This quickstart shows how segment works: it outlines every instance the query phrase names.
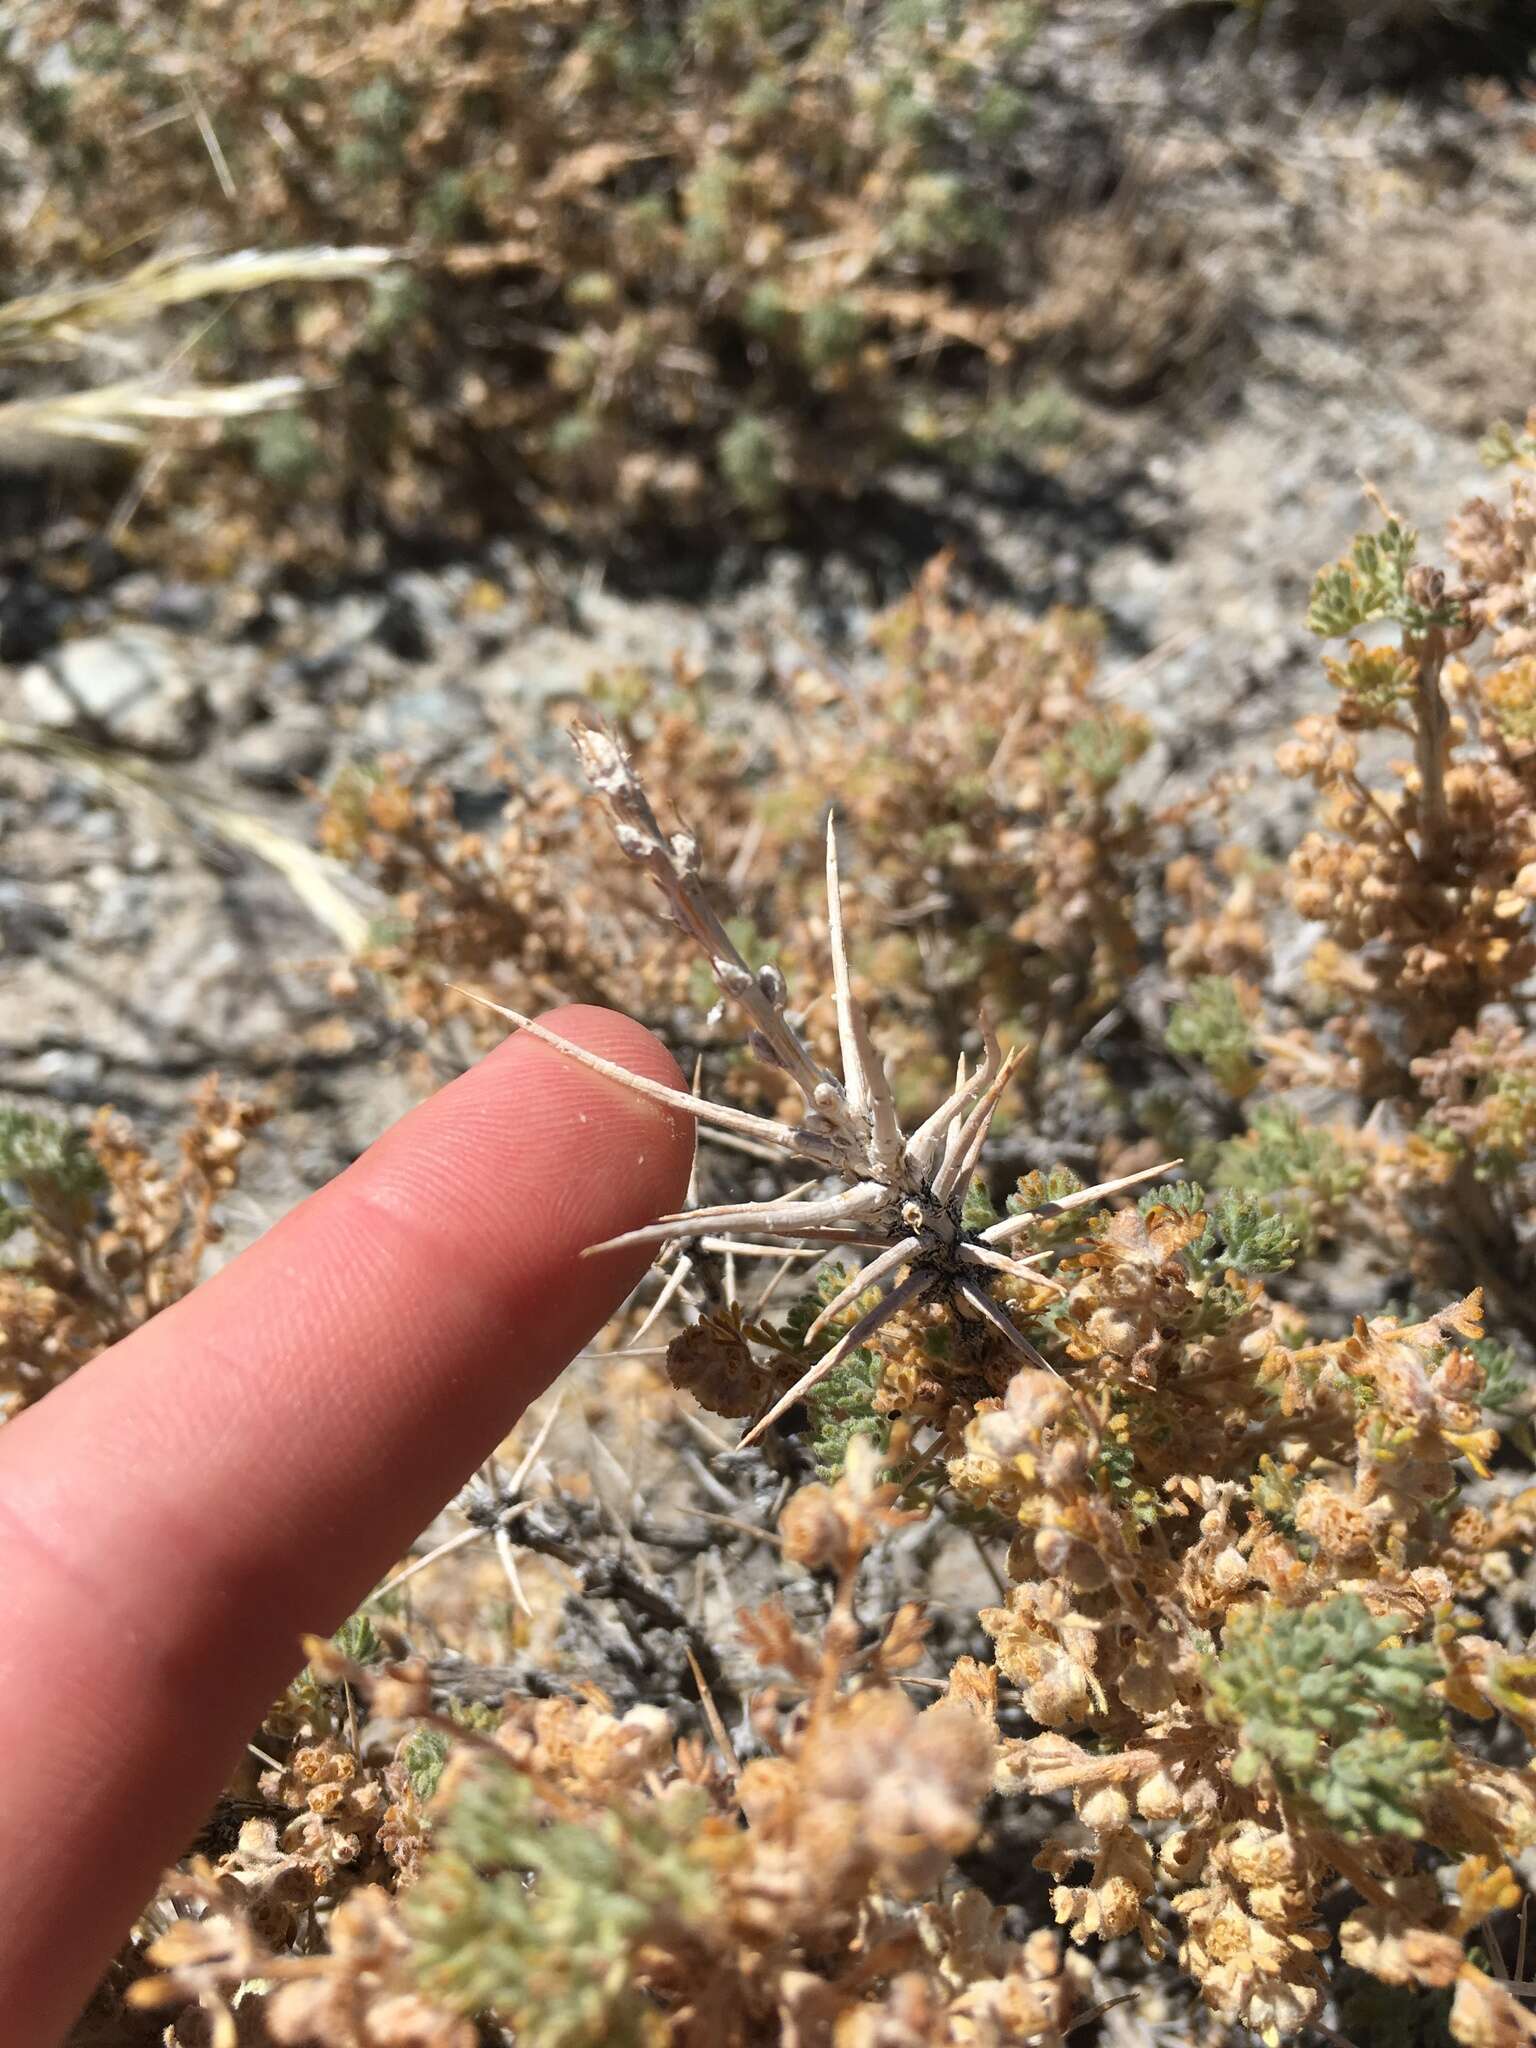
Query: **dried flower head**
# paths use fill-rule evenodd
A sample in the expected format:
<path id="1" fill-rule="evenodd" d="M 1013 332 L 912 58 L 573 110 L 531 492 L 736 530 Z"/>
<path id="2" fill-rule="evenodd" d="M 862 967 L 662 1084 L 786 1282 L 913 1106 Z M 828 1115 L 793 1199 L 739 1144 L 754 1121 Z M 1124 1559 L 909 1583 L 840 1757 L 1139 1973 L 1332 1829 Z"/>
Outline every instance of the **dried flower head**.
<path id="1" fill-rule="evenodd" d="M 827 922 L 842 1073 L 837 1075 L 815 1058 L 790 1013 L 785 979 L 772 963 L 752 971 L 708 902 L 700 878 L 700 846 L 687 830 L 666 834 L 620 745 L 606 732 L 585 726 L 572 733 L 588 781 L 605 803 L 620 849 L 655 879 L 673 922 L 704 952 L 719 989 L 747 1016 L 751 1052 L 786 1075 L 804 1102 L 798 1122 L 772 1119 L 653 1082 L 575 1046 L 514 1010 L 488 1006 L 593 1070 L 723 1130 L 768 1146 L 848 1184 L 838 1193 L 795 1191 L 787 1196 L 681 1211 L 594 1249 L 680 1238 L 700 1230 L 749 1230 L 818 1247 L 850 1247 L 873 1254 L 822 1310 L 806 1340 L 874 1287 L 879 1297 L 757 1420 L 742 1441 L 748 1444 L 909 1303 L 940 1301 L 954 1313 L 957 1329 L 980 1349 L 994 1336 L 1036 1367 L 1050 1368 L 992 1293 L 998 1274 L 1033 1280 L 1055 1246 L 1018 1255 L 1012 1247 L 1040 1222 L 1163 1174 L 1175 1160 L 1077 1192 L 978 1228 L 967 1225 L 962 1212 L 992 1119 L 1021 1055 L 1004 1051 L 983 1012 L 983 1056 L 972 1072 L 961 1054 L 952 1092 L 914 1131 L 903 1132 L 890 1079 L 852 988 L 844 936 L 834 820 L 829 815 L 826 840 Z"/>

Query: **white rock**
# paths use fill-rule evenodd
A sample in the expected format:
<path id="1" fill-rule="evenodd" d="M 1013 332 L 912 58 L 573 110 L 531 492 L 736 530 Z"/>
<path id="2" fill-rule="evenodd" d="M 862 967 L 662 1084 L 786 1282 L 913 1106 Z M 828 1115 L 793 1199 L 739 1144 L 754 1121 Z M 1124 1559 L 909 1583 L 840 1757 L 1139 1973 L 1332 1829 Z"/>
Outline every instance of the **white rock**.
<path id="1" fill-rule="evenodd" d="M 69 641 L 23 671 L 18 686 L 23 713 L 39 726 L 107 740 L 146 753 L 183 757 L 195 750 L 205 702 L 174 636 L 141 627 L 126 627 L 114 632 Z"/>
<path id="2" fill-rule="evenodd" d="M 236 777 L 255 787 L 282 790 L 295 789 L 302 781 L 319 777 L 324 770 L 333 736 L 332 723 L 321 708 L 302 705 L 284 706 L 270 721 L 251 726 L 231 745 L 229 760 Z"/>

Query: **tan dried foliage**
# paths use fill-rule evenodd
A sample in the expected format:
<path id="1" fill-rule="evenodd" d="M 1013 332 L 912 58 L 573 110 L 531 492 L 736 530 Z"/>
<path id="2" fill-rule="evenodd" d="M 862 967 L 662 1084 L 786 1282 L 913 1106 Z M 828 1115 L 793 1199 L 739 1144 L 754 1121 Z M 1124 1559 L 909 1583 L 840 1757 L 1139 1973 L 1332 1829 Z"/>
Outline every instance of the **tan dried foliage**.
<path id="1" fill-rule="evenodd" d="M 111 1344 L 192 1290 L 208 1251 L 224 1234 L 217 1205 L 237 1183 L 242 1153 L 268 1111 L 223 1092 L 215 1075 L 200 1085 L 180 1141 L 178 1165 L 169 1170 L 144 1146 L 126 1119 L 107 1109 L 98 1113 L 83 1141 L 64 1126 L 16 1112 L 17 1134 L 0 1136 L 20 1198 L 13 1204 L 0 1199 L 0 1222 L 16 1232 L 0 1264 L 0 1419 L 28 1405 Z"/>

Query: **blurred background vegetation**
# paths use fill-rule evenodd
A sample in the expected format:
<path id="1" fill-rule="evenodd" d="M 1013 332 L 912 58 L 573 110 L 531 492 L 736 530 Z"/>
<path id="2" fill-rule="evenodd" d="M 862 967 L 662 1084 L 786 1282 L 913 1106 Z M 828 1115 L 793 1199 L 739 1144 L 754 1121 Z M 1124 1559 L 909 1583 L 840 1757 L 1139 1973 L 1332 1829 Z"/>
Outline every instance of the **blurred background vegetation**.
<path id="1" fill-rule="evenodd" d="M 1159 94 L 1172 112 L 1214 45 L 1249 86 L 1279 92 L 1270 147 L 1325 100 L 1444 88 L 1449 68 L 1520 79 L 1523 9 L 1489 0 L 1239 0 L 1239 5 L 950 0 L 669 0 L 485 6 L 470 0 L 159 7 L 55 0 L 13 10 L 0 67 L 1 263 L 11 296 L 85 286 L 72 331 L 92 383 L 196 371 L 211 415 L 262 411 L 196 437 L 196 461 L 157 463 L 132 522 L 216 573 L 254 552 L 307 570 L 533 529 L 626 556 L 825 531 L 830 508 L 877 494 L 900 464 L 960 479 L 1045 460 L 1082 430 L 1084 405 L 1175 407 L 1240 348 L 1236 278 L 1155 142 Z M 145 260 L 174 263 L 191 251 L 260 251 L 270 283 L 221 299 L 211 277 L 124 306 L 110 291 Z M 322 291 L 322 249 L 356 251 L 366 284 Z M 11 356 L 52 352 L 13 322 Z M 97 442 L 125 439 L 99 406 Z"/>

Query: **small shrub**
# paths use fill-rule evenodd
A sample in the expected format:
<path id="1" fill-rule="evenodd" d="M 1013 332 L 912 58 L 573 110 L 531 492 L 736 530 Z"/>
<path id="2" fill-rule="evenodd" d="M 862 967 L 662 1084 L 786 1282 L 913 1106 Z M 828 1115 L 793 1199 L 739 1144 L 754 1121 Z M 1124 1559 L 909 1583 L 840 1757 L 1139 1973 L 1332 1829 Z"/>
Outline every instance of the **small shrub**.
<path id="1" fill-rule="evenodd" d="M 216 375 L 252 378 L 297 368 L 325 389 L 300 432 L 291 421 L 201 455 L 202 506 L 216 487 L 223 514 L 210 552 L 207 517 L 178 521 L 174 478 L 159 480 L 136 526 L 161 513 L 186 552 L 282 554 L 311 566 L 369 530 L 466 538 L 517 519 L 632 547 L 661 531 L 774 533 L 802 506 L 863 491 L 905 453 L 967 461 L 1032 450 L 1062 428 L 1059 375 L 1127 350 L 1153 384 L 1207 345 L 1206 286 L 1183 255 L 1148 260 L 1152 230 L 1111 210 L 1082 214 L 1072 250 L 1025 199 L 1030 106 L 1023 82 L 1036 11 L 1019 0 L 815 3 L 787 12 L 773 0 L 692 0 L 651 17 L 585 0 L 444 10 L 432 0 L 276 8 L 238 25 L 217 8 L 174 18 L 134 6 L 107 33 L 97 7 L 72 0 L 12 34 L 0 108 L 38 154 L 50 200 L 0 243 L 14 274 L 101 273 L 146 223 L 190 223 L 269 248 L 360 242 L 387 246 L 407 268 L 313 312 L 282 299 L 231 307 L 199 351 Z"/>
<path id="2" fill-rule="evenodd" d="M 1439 1675 L 1439 1662 L 1432 1647 L 1398 1644 L 1392 1619 L 1375 1616 L 1357 1596 L 1345 1595 L 1300 1610 L 1245 1609 L 1236 1617 L 1210 1670 L 1211 1713 L 1240 1726 L 1242 1743 L 1231 1767 L 1236 1784 L 1252 1784 L 1266 1769 L 1346 1836 L 1422 1834 L 1421 1807 L 1450 1771 L 1447 1736 L 1439 1706 L 1428 1689 Z"/>
<path id="3" fill-rule="evenodd" d="M 200 1088 L 180 1144 L 180 1164 L 169 1172 L 144 1148 L 126 1120 L 103 1110 L 87 1131 L 30 1111 L 0 1107 L 0 1359 L 0 1421 L 14 1414 L 194 1286 L 207 1251 L 222 1235 L 217 1205 L 237 1183 L 241 1155 L 266 1112 L 223 1094 L 214 1077 Z"/>

